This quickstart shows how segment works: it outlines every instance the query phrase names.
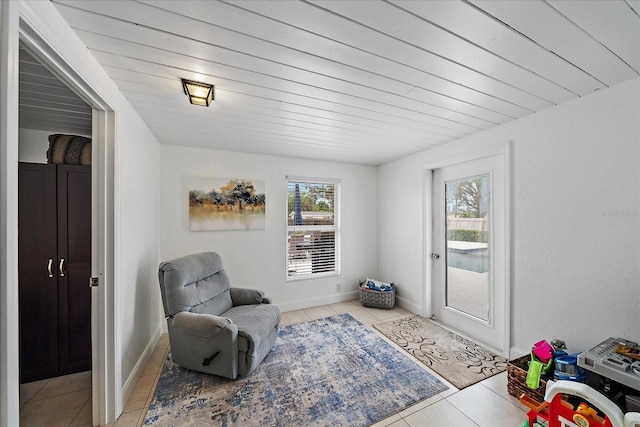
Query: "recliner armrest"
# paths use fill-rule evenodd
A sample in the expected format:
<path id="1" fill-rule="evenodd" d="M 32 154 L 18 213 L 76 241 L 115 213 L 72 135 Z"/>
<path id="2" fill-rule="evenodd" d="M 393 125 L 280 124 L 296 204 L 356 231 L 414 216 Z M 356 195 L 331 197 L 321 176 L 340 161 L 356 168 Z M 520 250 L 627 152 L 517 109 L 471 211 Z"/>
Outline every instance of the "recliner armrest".
<path id="1" fill-rule="evenodd" d="M 254 289 L 244 288 L 233 288 L 233 286 L 230 290 L 230 295 L 234 306 L 256 304 L 266 303 L 270 303 L 269 298 L 265 298 L 263 291 L 258 290 Z M 265 303 L 265 299 L 269 301 Z"/>
<path id="2" fill-rule="evenodd" d="M 216 336 L 225 328 L 233 329 L 237 330 L 237 326 L 232 323 L 230 319 L 224 317 L 207 314 L 202 314 L 183 311 L 175 315 L 172 319 L 172 327 L 176 330 L 184 334 L 206 338 L 211 338 Z"/>

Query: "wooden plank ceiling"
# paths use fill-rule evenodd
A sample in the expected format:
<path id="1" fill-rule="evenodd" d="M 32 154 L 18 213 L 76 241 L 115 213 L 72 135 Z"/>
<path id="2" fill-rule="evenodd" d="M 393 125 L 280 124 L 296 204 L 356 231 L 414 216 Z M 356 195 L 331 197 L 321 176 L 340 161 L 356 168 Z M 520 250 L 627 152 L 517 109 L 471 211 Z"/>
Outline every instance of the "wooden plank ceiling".
<path id="1" fill-rule="evenodd" d="M 47 68 L 26 50 L 21 46 L 19 50 L 19 126 L 23 128 L 48 131 L 59 133 L 67 133 L 91 136 L 91 128 L 92 112 L 91 108 L 63 83 Z"/>
<path id="2" fill-rule="evenodd" d="M 207 147 L 217 149 L 377 165 L 499 125 L 640 76 L 640 0 L 428 1 L 322 1 L 139 1 L 53 0 L 54 4 L 125 95 L 161 143 Z M 215 84 L 215 100 L 210 108 L 191 106 L 181 90 L 181 77 Z"/>

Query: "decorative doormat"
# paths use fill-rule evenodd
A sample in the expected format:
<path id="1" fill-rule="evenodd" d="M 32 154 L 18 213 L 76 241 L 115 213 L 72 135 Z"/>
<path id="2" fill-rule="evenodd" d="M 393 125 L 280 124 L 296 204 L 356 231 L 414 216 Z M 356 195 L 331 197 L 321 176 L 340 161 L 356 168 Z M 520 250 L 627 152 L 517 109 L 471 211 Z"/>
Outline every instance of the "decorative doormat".
<path id="1" fill-rule="evenodd" d="M 166 360 L 151 404 L 143 424 L 155 426 L 211 425 L 232 426 L 368 426 L 447 389 L 445 385 L 419 365 L 348 314 L 336 316 L 283 327 L 272 350 L 259 367 L 246 378 L 231 380 L 188 370 L 173 363 L 169 354 Z"/>
<path id="2" fill-rule="evenodd" d="M 443 328 L 431 321 L 418 315 L 372 325 L 390 339 L 459 389 L 462 389 L 506 370 L 508 363 L 506 359 L 487 350 L 475 343 Z"/>

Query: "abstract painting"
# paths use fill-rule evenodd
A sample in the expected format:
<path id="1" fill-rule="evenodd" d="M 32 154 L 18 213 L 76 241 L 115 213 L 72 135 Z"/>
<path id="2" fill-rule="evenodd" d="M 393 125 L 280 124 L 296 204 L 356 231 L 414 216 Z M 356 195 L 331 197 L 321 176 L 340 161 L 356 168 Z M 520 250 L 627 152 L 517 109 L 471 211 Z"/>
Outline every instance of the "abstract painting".
<path id="1" fill-rule="evenodd" d="M 191 231 L 224 230 L 256 230 L 265 228 L 265 182 L 260 180 L 254 180 L 238 178 L 209 178 L 191 177 L 188 182 L 189 188 L 188 200 L 189 212 L 189 226 Z"/>

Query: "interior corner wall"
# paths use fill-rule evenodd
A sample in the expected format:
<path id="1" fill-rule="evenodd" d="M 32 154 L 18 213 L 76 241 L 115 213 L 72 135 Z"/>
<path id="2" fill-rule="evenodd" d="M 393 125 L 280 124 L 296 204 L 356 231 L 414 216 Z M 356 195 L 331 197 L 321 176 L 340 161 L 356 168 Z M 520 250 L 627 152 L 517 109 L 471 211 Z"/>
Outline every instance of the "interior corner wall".
<path id="1" fill-rule="evenodd" d="M 583 351 L 610 337 L 622 337 L 638 342 L 640 338 L 637 326 L 640 322 L 640 167 L 640 79 L 635 79 L 480 133 L 379 167 L 379 236 L 378 255 L 380 276 L 396 278 L 399 292 L 424 312 L 425 267 L 430 260 L 424 252 L 424 240 L 432 238 L 424 223 L 425 189 L 422 183 L 425 166 L 483 147 L 511 141 L 511 351 L 526 353 L 532 344 L 541 339 L 563 338 L 572 352 Z"/>
<path id="2" fill-rule="evenodd" d="M 337 302 L 357 297 L 358 280 L 368 275 L 373 276 L 377 274 L 376 256 L 377 236 L 377 202 L 376 167 L 204 149 L 169 145 L 162 145 L 162 200 L 161 255 L 163 260 L 203 251 L 214 251 L 220 254 L 233 286 L 263 289 L 283 311 Z M 341 276 L 286 282 L 286 255 L 287 175 L 300 177 L 341 179 L 341 237 Z M 188 181 L 189 177 L 242 178 L 265 181 L 266 205 L 266 224 L 264 230 L 190 231 L 188 212 Z M 342 291 L 336 292 L 336 284 L 342 284 Z"/>

